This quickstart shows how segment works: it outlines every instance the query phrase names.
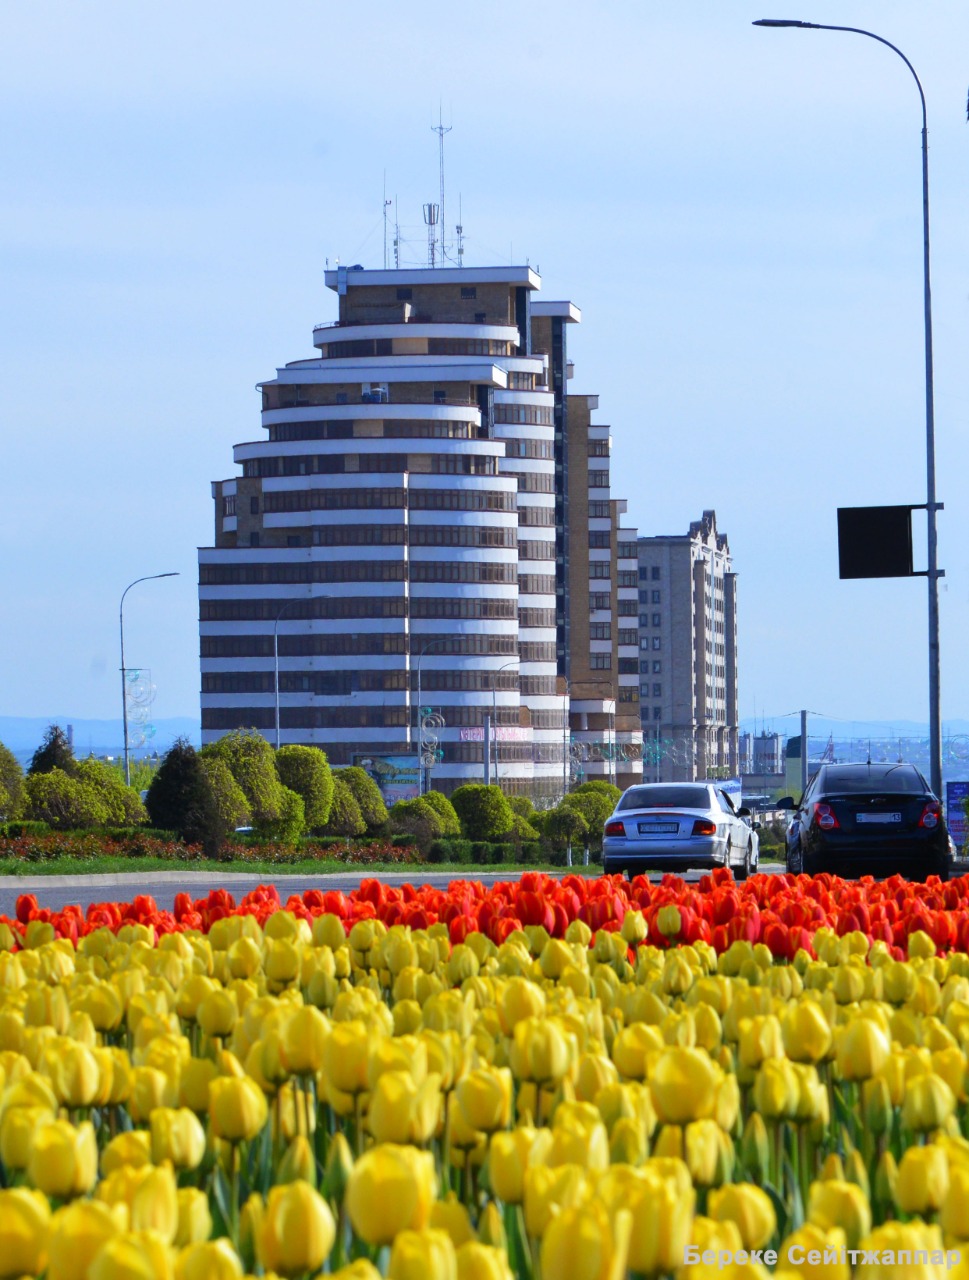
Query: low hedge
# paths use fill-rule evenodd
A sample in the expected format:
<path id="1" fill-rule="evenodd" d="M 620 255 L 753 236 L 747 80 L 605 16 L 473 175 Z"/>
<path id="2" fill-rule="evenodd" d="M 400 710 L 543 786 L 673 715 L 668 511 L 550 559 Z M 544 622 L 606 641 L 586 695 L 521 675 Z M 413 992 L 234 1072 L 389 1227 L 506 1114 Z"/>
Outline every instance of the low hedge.
<path id="1" fill-rule="evenodd" d="M 0 838 L 16 839 L 28 836 L 38 836 L 50 833 L 51 829 L 48 823 L 41 821 L 12 820 L 0 824 Z"/>

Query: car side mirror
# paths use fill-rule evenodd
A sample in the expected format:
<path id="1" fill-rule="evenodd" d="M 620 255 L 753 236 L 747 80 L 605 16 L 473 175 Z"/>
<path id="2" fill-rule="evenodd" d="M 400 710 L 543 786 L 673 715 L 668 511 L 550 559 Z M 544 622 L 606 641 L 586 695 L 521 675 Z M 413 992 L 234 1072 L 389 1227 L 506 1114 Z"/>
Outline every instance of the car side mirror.
<path id="1" fill-rule="evenodd" d="M 775 808 L 782 810 L 793 810 L 797 807 L 792 796 L 786 796 L 776 802 Z"/>

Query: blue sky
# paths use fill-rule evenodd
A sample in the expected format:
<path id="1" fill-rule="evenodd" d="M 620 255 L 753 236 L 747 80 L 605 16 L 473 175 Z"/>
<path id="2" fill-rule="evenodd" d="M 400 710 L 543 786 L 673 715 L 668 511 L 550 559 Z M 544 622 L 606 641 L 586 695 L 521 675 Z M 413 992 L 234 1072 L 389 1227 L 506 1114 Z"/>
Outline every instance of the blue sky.
<path id="1" fill-rule="evenodd" d="M 381 266 L 383 175 L 414 262 L 421 255 L 421 202 L 437 198 L 437 107 L 453 128 L 446 141 L 449 224 L 461 199 L 468 265 L 529 261 L 542 269 L 544 297 L 571 297 L 584 316 L 570 336 L 577 391 L 600 394 L 599 421 L 613 425 L 615 471 L 641 533 L 676 533 L 713 506 L 739 570 L 741 715 L 778 715 L 801 706 L 850 720 L 927 717 L 925 581 L 838 582 L 836 507 L 925 501 L 919 116 L 915 86 L 899 58 L 869 39 L 825 32 L 754 30 L 751 19 L 790 14 L 731 0 L 511 4 L 403 10 L 397 5 L 336 6 L 314 0 L 147 6 L 124 0 L 4 2 L 0 53 L 0 250 L 4 394 L 2 714 L 108 717 L 118 715 L 118 599 L 130 580 L 175 569 L 181 577 L 136 587 L 125 604 L 128 663 L 152 670 L 157 718 L 198 712 L 196 547 L 212 540 L 211 480 L 232 475 L 231 445 L 260 436 L 255 384 L 285 361 L 310 356 L 312 323 L 335 317 L 335 297 L 322 286 L 325 259 Z M 969 11 L 958 0 L 800 3 L 797 18 L 870 28 L 902 47 L 924 82 L 929 109 L 940 529 L 943 718 L 966 715 L 969 675 L 962 657 L 969 624 L 967 372 Z M 917 556 L 924 565 L 924 517 L 916 513 Z"/>

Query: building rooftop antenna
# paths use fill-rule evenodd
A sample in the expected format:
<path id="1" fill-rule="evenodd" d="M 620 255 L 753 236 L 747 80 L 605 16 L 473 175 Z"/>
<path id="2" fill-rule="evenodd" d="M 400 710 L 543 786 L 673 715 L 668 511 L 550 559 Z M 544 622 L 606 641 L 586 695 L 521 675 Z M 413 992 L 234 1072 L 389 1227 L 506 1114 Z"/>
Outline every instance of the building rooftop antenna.
<path id="1" fill-rule="evenodd" d="M 393 202 L 387 198 L 386 191 L 386 170 L 384 170 L 383 181 L 383 202 L 382 206 L 383 218 L 383 265 L 385 271 L 388 267 L 388 209 Z"/>
<path id="2" fill-rule="evenodd" d="M 459 219 L 456 226 L 457 242 L 457 256 L 459 268 L 463 266 L 463 257 L 464 253 L 463 236 L 462 197 L 459 192 Z"/>
<path id="3" fill-rule="evenodd" d="M 443 264 L 445 256 L 445 177 L 444 152 L 444 137 L 446 133 L 450 132 L 453 126 L 443 127 L 441 105 L 439 100 L 439 126 L 432 126 L 432 131 L 438 133 L 439 143 L 439 198 L 440 258 Z"/>

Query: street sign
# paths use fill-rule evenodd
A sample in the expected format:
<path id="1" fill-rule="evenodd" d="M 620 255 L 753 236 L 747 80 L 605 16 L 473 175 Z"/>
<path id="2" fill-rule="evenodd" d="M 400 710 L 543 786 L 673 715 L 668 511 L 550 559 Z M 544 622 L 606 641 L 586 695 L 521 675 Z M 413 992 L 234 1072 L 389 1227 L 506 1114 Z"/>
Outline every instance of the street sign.
<path id="1" fill-rule="evenodd" d="M 839 578 L 846 579 L 896 577 L 913 576 L 911 506 L 838 508 Z"/>

